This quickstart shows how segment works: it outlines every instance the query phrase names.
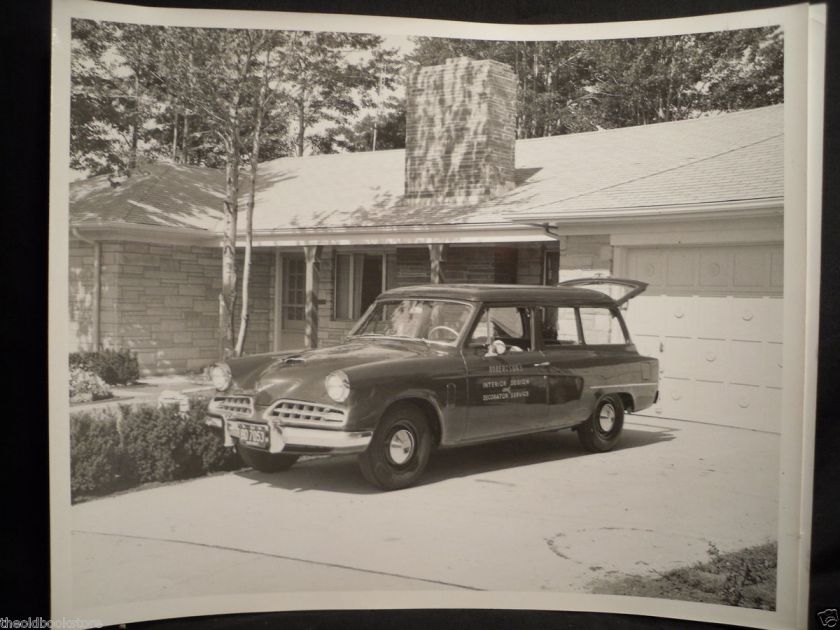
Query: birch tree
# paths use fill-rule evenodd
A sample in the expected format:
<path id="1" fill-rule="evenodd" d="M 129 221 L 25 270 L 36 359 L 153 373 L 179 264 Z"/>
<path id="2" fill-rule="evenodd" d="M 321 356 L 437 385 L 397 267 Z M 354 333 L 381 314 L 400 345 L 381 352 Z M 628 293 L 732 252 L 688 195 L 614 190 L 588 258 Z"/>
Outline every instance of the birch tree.
<path id="1" fill-rule="evenodd" d="M 181 97 L 190 108 L 201 113 L 210 124 L 224 152 L 225 194 L 223 205 L 222 266 L 222 286 L 219 298 L 219 352 L 221 359 L 235 354 L 235 316 L 237 273 L 236 246 L 240 188 L 242 133 L 249 89 L 253 82 L 254 69 L 262 40 L 260 32 L 237 29 L 168 29 L 165 45 L 161 51 L 166 61 L 168 79 L 182 86 Z"/>

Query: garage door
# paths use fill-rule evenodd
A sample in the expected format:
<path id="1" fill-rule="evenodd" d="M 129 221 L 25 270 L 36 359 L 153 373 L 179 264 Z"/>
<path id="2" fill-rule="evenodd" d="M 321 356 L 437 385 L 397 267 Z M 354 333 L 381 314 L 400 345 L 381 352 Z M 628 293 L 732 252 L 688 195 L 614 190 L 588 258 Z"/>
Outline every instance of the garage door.
<path id="1" fill-rule="evenodd" d="M 648 291 L 631 301 L 625 316 L 636 344 L 642 353 L 660 359 L 660 401 L 652 410 L 660 416 L 778 432 L 781 426 L 782 350 L 782 282 L 783 254 L 781 245 L 691 246 L 626 249 L 626 276 L 649 283 Z"/>

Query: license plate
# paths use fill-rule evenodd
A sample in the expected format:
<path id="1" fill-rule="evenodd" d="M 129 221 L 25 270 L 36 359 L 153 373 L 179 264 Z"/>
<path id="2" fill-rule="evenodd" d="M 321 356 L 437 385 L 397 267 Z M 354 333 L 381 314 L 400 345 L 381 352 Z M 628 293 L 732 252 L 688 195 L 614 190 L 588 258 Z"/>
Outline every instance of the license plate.
<path id="1" fill-rule="evenodd" d="M 267 426 L 241 423 L 235 423 L 236 431 L 231 433 L 238 434 L 238 438 L 240 443 L 246 446 L 268 449 L 270 442 L 269 431 Z"/>

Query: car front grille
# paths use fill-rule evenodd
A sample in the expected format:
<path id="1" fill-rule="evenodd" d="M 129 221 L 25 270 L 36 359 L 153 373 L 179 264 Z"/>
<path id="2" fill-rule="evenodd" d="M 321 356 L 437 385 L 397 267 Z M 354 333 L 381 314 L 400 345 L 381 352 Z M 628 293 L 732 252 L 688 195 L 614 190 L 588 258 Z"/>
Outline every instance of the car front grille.
<path id="1" fill-rule="evenodd" d="M 254 413 L 254 405 L 253 398 L 249 396 L 218 396 L 213 398 L 209 406 L 209 411 L 215 413 L 237 417 L 251 417 Z"/>
<path id="2" fill-rule="evenodd" d="M 345 421 L 345 410 L 329 406 L 301 401 L 287 400 L 281 400 L 272 405 L 266 417 L 278 421 L 282 424 L 312 426 L 342 426 Z"/>

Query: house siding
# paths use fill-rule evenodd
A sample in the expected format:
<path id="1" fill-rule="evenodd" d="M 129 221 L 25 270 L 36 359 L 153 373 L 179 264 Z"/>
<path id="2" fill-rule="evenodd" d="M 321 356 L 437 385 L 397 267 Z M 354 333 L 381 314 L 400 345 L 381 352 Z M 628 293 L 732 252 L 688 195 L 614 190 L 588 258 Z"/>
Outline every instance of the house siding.
<path id="1" fill-rule="evenodd" d="M 136 352 L 143 374 L 158 374 L 200 369 L 218 358 L 218 297 L 221 287 L 221 251 L 215 248 L 147 244 L 130 242 L 102 242 L 100 325 L 101 345 L 105 348 L 129 348 Z M 250 320 L 245 347 L 247 353 L 266 352 L 272 347 L 274 257 L 272 253 L 256 251 L 253 258 Z M 79 293 L 71 290 L 70 312 L 71 332 L 76 341 L 76 349 L 89 350 L 93 344 L 91 332 L 92 310 L 92 247 L 82 243 L 71 243 L 69 272 L 71 284 L 79 287 Z M 242 255 L 238 255 L 241 287 Z M 240 301 L 237 311 L 236 323 L 238 328 Z"/>
<path id="2" fill-rule="evenodd" d="M 587 277 L 599 273 L 605 275 L 610 275 L 612 271 L 613 257 L 613 250 L 610 244 L 610 237 L 607 233 L 603 235 L 583 235 L 560 238 L 560 267 L 559 280 L 564 280 L 581 277 Z"/>
<path id="3" fill-rule="evenodd" d="M 129 348 L 136 352 L 144 374 L 174 373 L 200 369 L 218 358 L 218 297 L 221 287 L 221 251 L 215 248 L 147 244 L 131 242 L 101 242 L 100 340 L 102 348 Z M 561 279 L 611 271 L 612 252 L 607 235 L 567 237 L 556 243 L 502 244 L 446 247 L 443 274 L 447 283 L 496 283 L 541 284 L 545 252 L 548 248 L 560 248 Z M 69 274 L 70 286 L 70 331 L 76 350 L 90 350 L 93 346 L 93 245 L 73 238 L 70 244 Z M 275 250 L 255 250 L 252 270 L 251 315 L 245 349 L 247 354 L 273 351 Z M 355 324 L 354 320 L 337 320 L 334 315 L 335 275 L 335 253 L 349 250 L 327 246 L 322 250 L 319 295 L 319 346 L 339 345 Z M 365 252 L 386 254 L 387 288 L 430 283 L 430 264 L 428 247 L 367 248 Z M 241 297 L 242 253 L 238 254 L 239 292 Z M 236 321 L 238 328 L 240 301 Z"/>
<path id="4" fill-rule="evenodd" d="M 68 330 L 71 340 L 75 340 L 75 350 L 91 350 L 93 346 L 93 314 L 92 310 L 94 285 L 94 248 L 92 244 L 75 239 L 71 239 L 69 245 L 69 326 Z"/>

